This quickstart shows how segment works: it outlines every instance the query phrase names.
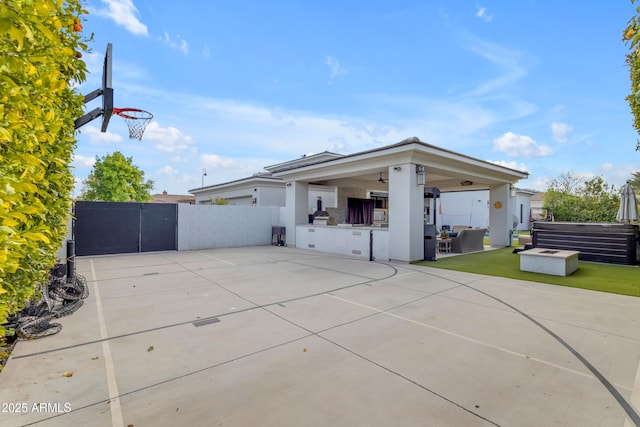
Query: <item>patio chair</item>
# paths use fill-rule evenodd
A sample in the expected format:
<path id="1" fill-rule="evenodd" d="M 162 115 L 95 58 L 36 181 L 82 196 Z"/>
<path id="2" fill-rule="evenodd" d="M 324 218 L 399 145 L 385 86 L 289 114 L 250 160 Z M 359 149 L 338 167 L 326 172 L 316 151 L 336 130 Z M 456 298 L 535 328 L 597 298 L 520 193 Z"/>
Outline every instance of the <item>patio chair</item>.
<path id="1" fill-rule="evenodd" d="M 479 229 L 464 229 L 458 232 L 457 236 L 451 238 L 451 253 L 464 253 L 484 250 L 484 246 L 483 241 L 486 229 L 483 228 Z"/>

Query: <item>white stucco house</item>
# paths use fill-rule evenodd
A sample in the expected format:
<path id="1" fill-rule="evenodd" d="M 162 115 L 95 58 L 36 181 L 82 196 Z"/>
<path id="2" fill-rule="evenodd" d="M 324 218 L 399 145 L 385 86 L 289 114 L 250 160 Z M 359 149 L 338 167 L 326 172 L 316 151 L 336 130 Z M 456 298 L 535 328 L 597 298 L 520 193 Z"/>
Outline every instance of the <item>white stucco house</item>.
<path id="1" fill-rule="evenodd" d="M 252 176 L 228 182 L 192 189 L 188 191 L 195 196 L 195 204 L 213 204 L 215 199 L 222 198 L 227 200 L 229 205 L 246 206 L 284 206 L 285 202 L 284 184 L 281 179 L 272 177 L 270 174 L 256 174 Z"/>
<path id="2" fill-rule="evenodd" d="M 536 221 L 545 220 L 547 216 L 547 210 L 544 205 L 544 198 L 545 192 L 538 192 L 531 197 L 531 220 Z"/>
<path id="3" fill-rule="evenodd" d="M 262 172 L 252 176 L 228 182 L 191 189 L 189 193 L 195 195 L 195 204 L 213 204 L 217 198 L 227 199 L 229 205 L 244 206 L 286 206 L 286 200 L 285 183 L 281 178 L 275 177 L 269 172 Z M 336 187 L 326 186 L 312 186 L 309 192 L 308 208 L 309 212 L 315 212 L 317 208 L 318 197 L 322 202 L 323 208 L 328 207 L 337 208 L 336 200 L 337 192 Z M 314 155 L 306 156 L 284 163 L 268 167 L 272 170 L 287 165 L 293 166 L 309 164 L 333 159 L 342 156 L 334 153 L 324 152 Z"/>
<path id="4" fill-rule="evenodd" d="M 438 223 L 442 226 L 449 226 L 451 229 L 454 226 L 468 226 L 474 228 L 485 228 L 489 229 L 489 220 L 491 208 L 490 201 L 490 190 L 476 190 L 474 191 L 453 191 L 440 193 L 440 197 L 437 201 L 437 215 Z M 515 197 L 512 197 L 513 207 L 513 230 L 521 231 L 528 230 L 530 209 L 533 207 L 531 197 L 538 192 L 535 190 L 516 188 Z"/>
<path id="5" fill-rule="evenodd" d="M 326 152 L 266 167 L 267 173 L 231 182 L 189 190 L 196 197 L 196 203 L 209 203 L 212 198 L 223 197 L 236 204 L 273 205 L 282 206 L 281 222 L 286 228 L 286 245 L 335 253 L 360 256 L 367 252 L 382 260 L 415 261 L 424 259 L 425 225 L 440 221 L 436 215 L 438 194 L 465 191 L 486 191 L 489 199 L 483 202 L 487 210 L 485 222 L 491 231 L 490 240 L 492 246 L 509 246 L 518 208 L 516 182 L 528 178 L 528 173 L 481 160 L 425 143 L 414 137 L 395 144 L 347 155 Z M 322 211 L 334 220 L 328 225 L 311 224 L 309 214 L 316 210 L 318 197 L 322 198 Z"/>

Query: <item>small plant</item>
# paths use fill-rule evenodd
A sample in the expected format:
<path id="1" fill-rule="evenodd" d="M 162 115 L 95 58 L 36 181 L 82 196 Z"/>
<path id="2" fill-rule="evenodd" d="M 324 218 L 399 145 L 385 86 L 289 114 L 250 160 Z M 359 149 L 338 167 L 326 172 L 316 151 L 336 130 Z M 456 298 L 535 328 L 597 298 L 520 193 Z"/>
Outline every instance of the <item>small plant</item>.
<path id="1" fill-rule="evenodd" d="M 229 204 L 229 200 L 225 198 L 220 197 L 216 197 L 214 198 L 210 198 L 210 201 L 212 205 L 227 205 Z"/>

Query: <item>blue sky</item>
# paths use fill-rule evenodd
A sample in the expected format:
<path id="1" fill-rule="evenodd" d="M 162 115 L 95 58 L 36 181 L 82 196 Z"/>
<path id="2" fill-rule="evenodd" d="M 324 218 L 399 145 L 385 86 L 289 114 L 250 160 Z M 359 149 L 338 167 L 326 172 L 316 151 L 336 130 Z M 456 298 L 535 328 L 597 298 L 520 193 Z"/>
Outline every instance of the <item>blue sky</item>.
<path id="1" fill-rule="evenodd" d="M 121 150 L 155 182 L 155 191 L 182 194 L 202 185 L 202 170 L 206 168 L 205 186 L 237 179 L 262 171 L 263 167 L 326 150 L 346 154 L 395 143 L 412 135 L 434 145 L 529 172 L 530 178 L 519 183 L 519 187 L 545 190 L 548 181 L 567 171 L 590 178 L 598 174 L 617 188 L 640 169 L 640 152 L 634 150 L 637 138 L 626 98 L 630 86 L 625 59 L 627 48 L 621 40 L 622 30 L 636 9 L 629 1 L 598 2 L 537 0 L 521 1 L 336 1 L 310 2 L 281 0 L 269 2 L 245 1 L 89 0 L 83 32 L 95 35 L 84 58 L 91 73 L 79 90 L 85 94 L 99 87 L 106 44 L 113 43 L 113 79 L 115 106 L 141 108 L 155 114 L 141 142 L 129 140 L 124 121 L 114 116 L 106 134 L 99 131 L 100 119 L 80 128 L 74 163 L 77 181 L 87 177 L 95 157 Z"/>

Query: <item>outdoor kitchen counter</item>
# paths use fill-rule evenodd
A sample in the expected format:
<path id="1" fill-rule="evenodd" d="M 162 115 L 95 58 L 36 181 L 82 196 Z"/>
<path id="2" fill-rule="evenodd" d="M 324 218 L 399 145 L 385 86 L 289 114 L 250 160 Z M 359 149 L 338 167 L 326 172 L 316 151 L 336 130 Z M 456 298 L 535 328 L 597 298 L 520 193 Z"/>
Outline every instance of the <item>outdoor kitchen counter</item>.
<path id="1" fill-rule="evenodd" d="M 388 227 L 375 225 L 351 225 L 347 224 L 329 225 L 306 224 L 296 226 L 296 247 L 303 249 L 311 249 L 326 252 L 370 259 L 370 255 L 377 260 L 389 260 L 389 249 Z"/>

